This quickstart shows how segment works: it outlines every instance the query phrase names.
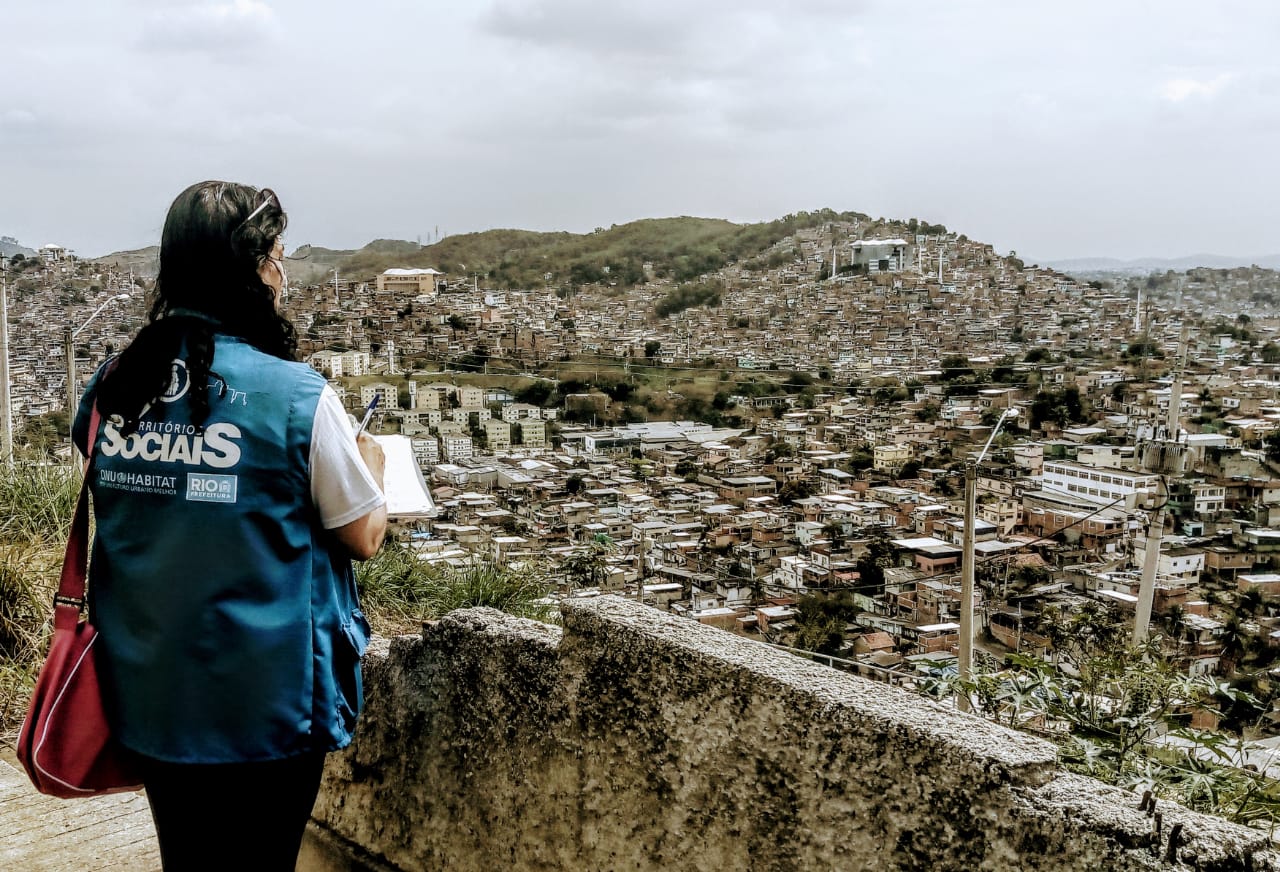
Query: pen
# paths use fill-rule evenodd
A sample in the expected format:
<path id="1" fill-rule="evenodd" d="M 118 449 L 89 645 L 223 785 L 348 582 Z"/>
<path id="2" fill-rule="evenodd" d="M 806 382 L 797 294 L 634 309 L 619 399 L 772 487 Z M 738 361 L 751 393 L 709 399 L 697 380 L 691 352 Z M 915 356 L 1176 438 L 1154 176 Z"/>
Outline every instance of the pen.
<path id="1" fill-rule="evenodd" d="M 380 399 L 381 394 L 376 394 L 368 405 L 362 420 L 356 432 L 357 437 L 365 430 L 369 423 L 375 408 L 378 404 Z"/>

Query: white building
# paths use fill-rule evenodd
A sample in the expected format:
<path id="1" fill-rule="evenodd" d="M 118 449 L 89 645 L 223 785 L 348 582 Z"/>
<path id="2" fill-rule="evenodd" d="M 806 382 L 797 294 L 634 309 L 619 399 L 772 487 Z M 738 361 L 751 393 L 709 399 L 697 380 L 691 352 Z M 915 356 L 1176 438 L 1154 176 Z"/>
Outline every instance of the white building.
<path id="1" fill-rule="evenodd" d="M 392 268 L 386 270 L 377 277 L 376 286 L 379 291 L 403 291 L 418 294 L 435 295 L 443 273 L 431 268 L 421 269 Z"/>
<path id="2" fill-rule="evenodd" d="M 851 245 L 851 263 L 862 267 L 868 272 L 898 272 L 904 269 L 907 256 L 908 244 L 906 240 L 899 238 L 887 239 L 862 239 L 854 241 Z"/>
<path id="3" fill-rule="evenodd" d="M 432 437 L 419 437 L 412 440 L 412 447 L 415 460 L 423 467 L 432 467 L 440 462 L 440 452 L 438 440 Z"/>
<path id="4" fill-rule="evenodd" d="M 370 354 L 366 351 L 352 351 L 341 352 L 341 369 L 344 376 L 362 376 L 368 374 L 370 369 Z"/>
<path id="5" fill-rule="evenodd" d="M 384 411 L 388 410 L 399 409 L 398 389 L 393 385 L 383 382 L 378 382 L 360 386 L 360 401 L 362 406 L 367 407 L 373 400 L 375 396 L 379 396 L 379 407 Z"/>
<path id="6" fill-rule="evenodd" d="M 1168 547 L 1161 550 L 1157 567 L 1157 577 L 1166 580 L 1177 580 L 1189 585 L 1197 581 L 1204 570 L 1206 554 L 1203 550 L 1184 547 Z M 1146 550 L 1146 538 L 1140 535 L 1136 538 L 1134 558 L 1139 569 L 1145 564 Z"/>
<path id="7" fill-rule="evenodd" d="M 519 403 L 511 403 L 504 406 L 501 411 L 502 420 L 512 423 L 527 419 L 538 419 L 542 417 L 540 407 L 529 404 Z"/>
<path id="8" fill-rule="evenodd" d="M 488 446 L 488 450 L 492 453 L 506 452 L 510 450 L 511 444 L 511 425 L 505 421 L 489 419 L 483 423 Z"/>
<path id="9" fill-rule="evenodd" d="M 441 437 L 445 456 L 449 461 L 472 457 L 474 453 L 473 440 L 469 435 L 449 434 Z"/>
<path id="10" fill-rule="evenodd" d="M 338 378 L 343 376 L 342 362 L 343 358 L 341 352 L 327 351 L 314 352 L 309 359 L 309 364 L 316 370 L 329 378 Z"/>
<path id="11" fill-rule="evenodd" d="M 1093 467 L 1075 463 L 1059 461 L 1045 461 L 1043 465 L 1042 484 L 1045 490 L 1071 494 L 1095 504 L 1109 504 L 1117 501 L 1124 509 L 1145 508 L 1154 504 L 1158 498 L 1159 480 L 1158 476 L 1111 468 Z"/>
<path id="12" fill-rule="evenodd" d="M 539 419 L 527 418 L 519 421 L 516 425 L 519 429 L 520 437 L 522 445 L 528 448 L 541 448 L 546 446 L 546 429 L 545 422 Z"/>

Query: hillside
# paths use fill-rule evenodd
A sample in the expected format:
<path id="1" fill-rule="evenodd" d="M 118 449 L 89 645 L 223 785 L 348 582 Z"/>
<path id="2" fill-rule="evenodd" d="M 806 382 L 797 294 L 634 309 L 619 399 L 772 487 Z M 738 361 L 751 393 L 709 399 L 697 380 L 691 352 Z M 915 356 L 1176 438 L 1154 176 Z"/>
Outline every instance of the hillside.
<path id="1" fill-rule="evenodd" d="M 0 257 L 10 257 L 16 254 L 21 254 L 26 257 L 36 254 L 35 250 L 22 246 L 14 237 L 0 236 Z"/>
<path id="2" fill-rule="evenodd" d="M 127 270 L 132 269 L 136 276 L 146 278 L 153 278 L 158 270 L 159 247 L 154 245 L 141 249 L 116 252 L 97 258 L 89 259 L 90 263 L 119 270 Z"/>
<path id="3" fill-rule="evenodd" d="M 823 209 L 792 214 L 769 222 L 739 224 L 722 219 L 683 217 L 638 220 L 583 234 L 502 229 L 455 235 L 425 246 L 410 241 L 379 239 L 353 251 L 304 245 L 291 252 L 288 267 L 293 283 L 303 285 L 326 282 L 336 268 L 343 279 L 371 278 L 387 268 L 436 268 L 458 283 L 479 274 L 491 288 L 573 287 L 588 284 L 606 284 L 626 288 L 655 278 L 688 281 L 736 262 L 769 269 L 791 260 L 792 253 L 771 250 L 778 243 L 801 230 L 836 222 L 867 222 L 867 215 Z M 155 275 L 157 248 L 113 253 L 93 260 L 97 264 L 134 269 L 139 275 Z M 943 229 L 932 225 L 919 225 L 929 233 Z"/>
<path id="4" fill-rule="evenodd" d="M 825 210 L 802 212 L 773 221 L 755 224 L 736 224 L 727 220 L 690 217 L 639 220 L 582 234 L 501 229 L 457 235 L 426 246 L 404 241 L 378 240 L 352 253 L 306 246 L 294 252 L 290 270 L 300 284 L 320 281 L 335 268 L 346 277 L 371 276 L 390 267 L 436 268 L 457 282 L 479 273 L 490 286 L 501 288 L 559 287 L 608 282 L 625 288 L 653 278 L 692 279 L 730 264 L 767 256 L 771 247 L 797 230 L 837 220 L 867 220 L 863 214 Z"/>

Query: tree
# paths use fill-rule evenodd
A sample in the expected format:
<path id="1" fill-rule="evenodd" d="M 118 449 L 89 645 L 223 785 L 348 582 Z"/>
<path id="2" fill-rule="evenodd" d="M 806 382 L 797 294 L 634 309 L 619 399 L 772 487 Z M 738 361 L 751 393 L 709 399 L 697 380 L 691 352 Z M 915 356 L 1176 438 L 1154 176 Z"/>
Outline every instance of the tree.
<path id="1" fill-rule="evenodd" d="M 657 340 L 650 340 L 645 342 L 644 349 L 645 358 L 651 359 L 657 356 L 661 348 L 661 342 Z"/>
<path id="2" fill-rule="evenodd" d="M 1276 431 L 1267 435 L 1264 439 L 1265 450 L 1267 458 L 1273 462 L 1280 463 L 1280 431 Z"/>
<path id="3" fill-rule="evenodd" d="M 566 558 L 562 565 L 573 587 L 598 587 L 604 579 L 609 557 L 615 549 L 612 540 L 604 534 L 596 534 L 585 545 Z"/>
<path id="4" fill-rule="evenodd" d="M 1043 422 L 1050 421 L 1061 427 L 1073 422 L 1081 422 L 1085 420 L 1085 409 L 1078 389 L 1075 385 L 1064 388 L 1061 392 L 1050 390 L 1039 391 L 1030 408 L 1031 428 L 1039 428 Z"/>
<path id="5" fill-rule="evenodd" d="M 925 403 L 913 413 L 915 417 L 918 421 L 929 423 L 936 421 L 940 412 L 939 406 L 935 403 Z"/>
<path id="6" fill-rule="evenodd" d="M 778 494 L 780 501 L 786 504 L 791 504 L 800 499 L 806 499 L 818 492 L 818 486 L 816 482 L 803 478 L 796 478 L 789 480 L 783 484 Z"/>
<path id="7" fill-rule="evenodd" d="M 766 452 L 765 457 L 766 462 L 772 463 L 779 459 L 794 457 L 796 452 L 793 446 L 789 443 L 781 440 L 777 440 L 772 443 Z"/>
<path id="8" fill-rule="evenodd" d="M 1251 616 L 1257 615 L 1261 610 L 1263 606 L 1264 600 L 1261 590 L 1255 587 L 1251 587 L 1240 594 L 1238 602 L 1238 611 Z"/>
<path id="9" fill-rule="evenodd" d="M 1219 665 L 1223 674 L 1230 676 L 1245 658 L 1256 647 L 1257 639 L 1245 626 L 1246 622 L 1238 612 L 1229 616 L 1223 625 L 1219 640 L 1223 646 L 1222 655 Z"/>
<path id="10" fill-rule="evenodd" d="M 969 363 L 968 358 L 962 355 L 953 355 L 942 358 L 940 362 L 940 368 L 942 372 L 942 379 L 949 382 L 972 376 L 973 370 Z"/>
<path id="11" fill-rule="evenodd" d="M 833 550 L 837 550 L 844 546 L 845 538 L 844 525 L 839 523 L 829 522 L 823 526 L 821 533 L 824 538 L 828 539 Z"/>
<path id="12" fill-rule="evenodd" d="M 792 641 L 794 647 L 830 655 L 838 655 L 843 647 L 845 626 L 856 617 L 858 610 L 851 597 L 846 594 L 838 597 L 829 597 L 810 595 L 800 598 L 796 607 L 795 623 L 797 629 Z"/>

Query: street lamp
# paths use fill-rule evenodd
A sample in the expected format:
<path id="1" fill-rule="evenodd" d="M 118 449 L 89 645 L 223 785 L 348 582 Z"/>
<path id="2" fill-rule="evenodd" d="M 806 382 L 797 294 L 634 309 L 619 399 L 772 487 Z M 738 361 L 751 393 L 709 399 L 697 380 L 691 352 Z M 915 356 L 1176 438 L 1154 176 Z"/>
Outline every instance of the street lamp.
<path id="1" fill-rule="evenodd" d="M 976 523 L 976 471 L 1006 419 L 1017 416 L 1018 410 L 1010 408 L 1002 412 L 982 450 L 976 458 L 965 464 L 965 500 L 962 548 L 962 578 L 960 612 L 960 634 L 958 656 L 958 677 L 961 682 L 967 682 L 972 674 L 974 608 L 973 603 L 975 580 L 975 549 L 974 530 Z M 963 689 L 957 696 L 957 706 L 962 711 L 970 711 L 969 693 Z"/>
<path id="2" fill-rule="evenodd" d="M 68 327 L 64 336 L 64 348 L 67 370 L 67 403 L 69 435 L 71 435 L 71 457 L 74 463 L 76 452 L 74 444 L 74 420 L 78 398 L 78 388 L 76 377 L 75 357 L 73 343 L 76 336 L 80 333 L 104 310 L 113 303 L 129 301 L 130 295 L 122 293 L 109 297 L 77 328 Z"/>

